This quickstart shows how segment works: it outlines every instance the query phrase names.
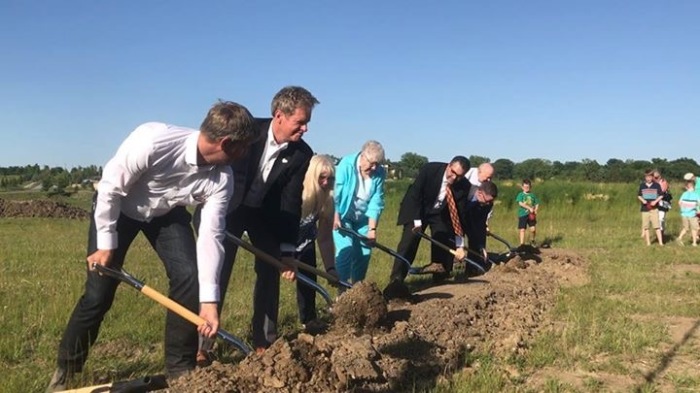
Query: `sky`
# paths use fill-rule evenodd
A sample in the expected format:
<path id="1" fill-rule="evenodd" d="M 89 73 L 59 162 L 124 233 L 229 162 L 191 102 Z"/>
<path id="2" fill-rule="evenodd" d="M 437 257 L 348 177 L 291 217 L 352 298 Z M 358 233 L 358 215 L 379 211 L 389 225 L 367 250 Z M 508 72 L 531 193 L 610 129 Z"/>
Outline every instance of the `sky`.
<path id="1" fill-rule="evenodd" d="M 369 1 L 213 1 L 149 0 L 145 1 L 43 0 L 0 0 L 0 166 L 44 165 L 70 167 L 106 164 L 126 136 L 141 123 L 155 120 L 197 129 L 211 105 L 221 98 L 246 105 L 255 116 L 269 117 L 271 97 L 283 86 L 300 84 L 320 99 L 304 138 L 316 152 L 342 156 L 358 151 L 367 139 L 381 141 L 388 159 L 398 161 L 405 152 L 419 153 L 432 161 L 446 161 L 456 155 L 509 159 L 517 163 L 532 157 L 564 162 L 591 159 L 603 164 L 610 158 L 638 160 L 696 158 L 694 147 L 700 127 L 700 1 L 617 0 Z"/>

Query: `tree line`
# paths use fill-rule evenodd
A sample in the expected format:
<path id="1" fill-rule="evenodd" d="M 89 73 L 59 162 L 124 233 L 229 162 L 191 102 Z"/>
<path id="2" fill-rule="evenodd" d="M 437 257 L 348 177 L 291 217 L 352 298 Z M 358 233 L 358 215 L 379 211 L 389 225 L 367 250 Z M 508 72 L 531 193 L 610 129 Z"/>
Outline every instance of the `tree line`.
<path id="1" fill-rule="evenodd" d="M 657 169 L 667 180 L 681 179 L 685 173 L 691 172 L 695 174 L 700 174 L 700 167 L 696 161 L 690 158 L 681 158 L 670 161 L 662 158 L 654 158 L 650 160 L 622 160 L 613 158 L 602 164 L 595 160 L 587 159 L 580 161 L 554 161 L 538 158 L 527 159 L 518 163 L 502 158 L 492 161 L 487 157 L 473 155 L 469 157 L 471 167 L 476 167 L 481 164 L 487 162 L 492 164 L 495 170 L 494 180 L 526 179 L 524 178 L 550 180 L 554 179 L 576 181 L 605 182 L 640 182 L 646 169 Z M 404 177 L 414 177 L 422 165 L 428 162 L 427 157 L 412 152 L 403 154 L 398 162 L 388 164 L 395 169 Z"/>
<path id="2" fill-rule="evenodd" d="M 36 164 L 33 165 L 4 167 L 0 167 L 0 188 L 7 190 L 21 189 L 27 186 L 32 186 L 32 188 L 40 188 L 45 191 L 49 191 L 53 189 L 63 190 L 91 186 L 92 181 L 99 180 L 103 168 L 93 165 L 85 167 L 80 166 L 71 168 L 70 170 L 59 167 L 40 166 Z"/>
<path id="3" fill-rule="evenodd" d="M 650 160 L 622 160 L 613 158 L 604 163 L 589 159 L 562 162 L 538 158 L 527 159 L 517 163 L 505 158 L 500 158 L 493 161 L 487 157 L 471 155 L 469 159 L 472 167 L 476 167 L 482 163 L 491 163 L 495 170 L 494 180 L 518 180 L 526 178 L 548 180 L 554 179 L 576 181 L 605 182 L 637 182 L 642 180 L 644 171 L 648 169 L 658 169 L 664 177 L 670 180 L 680 180 L 686 172 L 700 174 L 700 165 L 692 158 L 681 158 L 670 161 L 662 158 L 654 158 Z M 0 189 L 9 190 L 19 189 L 32 185 L 45 191 L 58 190 L 66 190 L 84 187 L 90 187 L 93 181 L 99 180 L 103 168 L 93 165 L 84 167 L 80 166 L 71 169 L 35 165 L 0 167 Z M 407 152 L 402 155 L 399 161 L 393 162 L 388 159 L 385 163 L 389 171 L 389 176 L 396 178 L 413 178 L 424 164 L 428 162 L 428 158 L 414 152 Z"/>

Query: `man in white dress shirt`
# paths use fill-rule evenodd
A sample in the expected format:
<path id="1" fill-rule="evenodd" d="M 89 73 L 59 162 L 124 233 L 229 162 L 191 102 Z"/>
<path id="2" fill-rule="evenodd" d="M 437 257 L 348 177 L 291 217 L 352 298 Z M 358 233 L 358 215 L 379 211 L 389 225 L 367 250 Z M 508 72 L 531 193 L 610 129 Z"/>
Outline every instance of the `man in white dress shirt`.
<path id="1" fill-rule="evenodd" d="M 233 194 L 233 176 L 230 164 L 244 155 L 258 135 L 253 118 L 246 108 L 233 102 L 219 102 L 212 107 L 198 130 L 153 122 L 140 125 L 124 141 L 113 158 L 106 164 L 95 195 L 88 241 L 87 274 L 85 289 L 70 318 L 58 350 L 58 367 L 46 391 L 64 390 L 68 379 L 82 370 L 90 348 L 95 341 L 104 316 L 111 307 L 119 280 L 98 274 L 93 267 L 94 263 L 120 270 L 130 244 L 139 232 L 143 232 L 163 262 L 169 281 L 169 298 L 198 314 L 208 323 L 196 326 L 171 312 L 167 313 L 165 333 L 165 366 L 169 376 L 177 376 L 194 368 L 199 334 L 212 338 L 218 330 L 219 321 L 217 306 L 220 296 L 218 277 L 223 260 L 225 220 L 228 204 Z M 199 237 L 195 240 L 186 206 L 202 205 Z"/>

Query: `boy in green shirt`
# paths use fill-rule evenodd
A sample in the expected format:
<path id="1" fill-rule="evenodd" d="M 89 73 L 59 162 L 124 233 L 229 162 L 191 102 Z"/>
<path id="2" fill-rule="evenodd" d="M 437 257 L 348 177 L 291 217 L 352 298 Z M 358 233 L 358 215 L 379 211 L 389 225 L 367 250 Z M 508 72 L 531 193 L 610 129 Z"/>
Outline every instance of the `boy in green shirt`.
<path id="1" fill-rule="evenodd" d="M 530 227 L 531 237 L 531 244 L 535 247 L 536 231 L 536 216 L 540 202 L 538 198 L 531 192 L 531 181 L 528 179 L 524 179 L 521 186 L 523 190 L 516 196 L 516 202 L 518 205 L 518 223 L 520 246 L 524 245 L 525 241 L 525 233 L 528 226 Z"/>

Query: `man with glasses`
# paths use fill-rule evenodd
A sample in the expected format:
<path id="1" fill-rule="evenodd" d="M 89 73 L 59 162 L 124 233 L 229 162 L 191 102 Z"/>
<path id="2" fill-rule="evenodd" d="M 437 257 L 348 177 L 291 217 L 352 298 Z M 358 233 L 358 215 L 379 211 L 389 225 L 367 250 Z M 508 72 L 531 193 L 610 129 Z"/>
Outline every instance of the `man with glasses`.
<path id="1" fill-rule="evenodd" d="M 466 226 L 465 230 L 468 240 L 469 257 L 473 260 L 480 262 L 485 271 L 488 267 L 488 255 L 486 249 L 486 242 L 488 231 L 488 223 L 498 191 L 497 186 L 490 180 L 481 181 L 478 187 L 472 184 L 471 188 L 474 194 L 474 199 L 470 202 L 466 211 Z"/>
<path id="2" fill-rule="evenodd" d="M 429 162 L 422 167 L 413 183 L 408 188 L 400 206 L 397 225 L 403 225 L 402 237 L 397 247 L 397 252 L 410 262 L 414 261 L 421 238 L 414 231 L 429 228 L 434 239 L 456 250 L 456 256 L 435 245 L 431 246 L 431 263 L 422 269 L 422 273 L 432 273 L 434 281 L 439 282 L 448 277 L 452 267 L 454 258 L 460 259 L 464 257 L 464 242 L 462 230 L 466 224 L 465 220 L 470 184 L 464 177 L 470 166 L 469 160 L 462 156 L 456 156 L 449 163 L 439 162 Z M 389 299 L 410 296 L 404 281 L 408 273 L 408 266 L 399 259 L 395 259 L 390 278 L 390 283 L 384 290 L 385 297 Z M 454 206 L 451 210 L 452 201 Z"/>

